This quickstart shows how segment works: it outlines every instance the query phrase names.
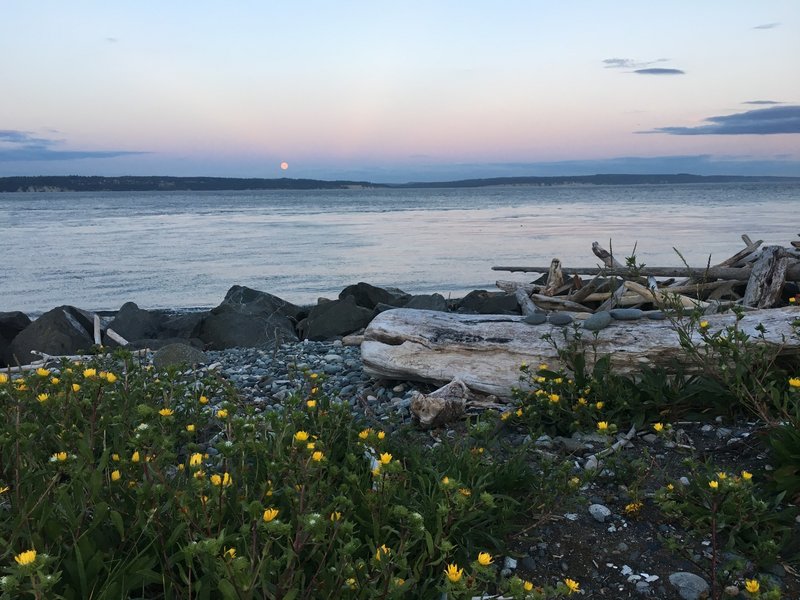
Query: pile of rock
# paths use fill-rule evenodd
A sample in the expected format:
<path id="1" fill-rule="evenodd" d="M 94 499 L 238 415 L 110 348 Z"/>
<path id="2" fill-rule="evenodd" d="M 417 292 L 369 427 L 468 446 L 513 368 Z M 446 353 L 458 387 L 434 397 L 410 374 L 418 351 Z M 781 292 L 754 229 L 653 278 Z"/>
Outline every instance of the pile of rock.
<path id="1" fill-rule="evenodd" d="M 458 300 L 447 300 L 439 294 L 412 295 L 395 288 L 381 288 L 362 282 L 344 288 L 337 299 L 320 299 L 315 306 L 297 306 L 274 295 L 238 285 L 231 288 L 220 305 L 208 311 L 186 312 L 141 309 L 133 302 L 125 303 L 114 316 L 101 323 L 100 332 L 95 332 L 93 313 L 71 306 L 58 306 L 33 321 L 21 312 L 0 313 L 0 367 L 32 363 L 32 351 L 55 355 L 71 355 L 90 348 L 95 342 L 98 333 L 103 346 L 118 346 L 114 333 L 128 341 L 131 347 L 157 349 L 172 343 L 188 344 L 201 349 L 218 350 L 239 347 L 264 347 L 306 339 L 314 341 L 334 340 L 361 331 L 381 312 L 399 307 L 476 314 L 521 314 L 514 294 L 477 290 Z"/>

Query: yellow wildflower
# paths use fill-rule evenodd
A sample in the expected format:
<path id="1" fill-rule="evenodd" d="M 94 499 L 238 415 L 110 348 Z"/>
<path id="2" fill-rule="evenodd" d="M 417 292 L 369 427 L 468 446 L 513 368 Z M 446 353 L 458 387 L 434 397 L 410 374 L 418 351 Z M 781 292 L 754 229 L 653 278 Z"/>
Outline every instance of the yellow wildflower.
<path id="1" fill-rule="evenodd" d="M 318 389 L 317 387 L 313 387 L 310 392 L 312 395 L 317 394 L 319 390 Z"/>
<path id="2" fill-rule="evenodd" d="M 348 578 L 345 583 L 351 589 L 355 589 L 356 587 L 356 580 L 353 578 Z"/>
<path id="3" fill-rule="evenodd" d="M 120 460 L 120 458 L 119 454 L 115 453 L 114 452 L 111 456 L 112 461 L 117 462 L 121 461 Z"/>
<path id="4" fill-rule="evenodd" d="M 523 416 L 523 412 L 521 408 L 519 408 L 515 413 L 517 417 L 521 417 Z"/>
<path id="5" fill-rule="evenodd" d="M 488 566 L 493 562 L 493 558 L 490 553 L 486 552 L 480 552 L 477 559 L 478 563 L 483 566 Z"/>
<path id="6" fill-rule="evenodd" d="M 96 377 L 97 373 L 96 369 L 92 368 L 88 368 L 83 371 L 83 377 L 86 378 L 91 378 Z"/>
<path id="7" fill-rule="evenodd" d="M 549 367 L 546 363 L 542 363 L 538 366 L 538 370 L 548 370 L 549 368 Z"/>
<path id="8" fill-rule="evenodd" d="M 578 398 L 578 404 L 582 406 L 586 406 L 588 404 L 587 399 L 581 396 L 581 397 Z"/>
<path id="9" fill-rule="evenodd" d="M 366 440 L 369 436 L 372 430 L 368 428 L 359 432 L 358 437 L 362 440 Z"/>
<path id="10" fill-rule="evenodd" d="M 719 486 L 719 482 L 715 480 L 711 480 L 710 482 L 709 480 L 708 486 L 712 489 L 716 490 Z"/>
<path id="11" fill-rule="evenodd" d="M 376 549 L 375 560 L 380 561 L 384 556 L 388 556 L 391 552 L 391 549 L 384 544 Z"/>
<path id="12" fill-rule="evenodd" d="M 228 417 L 228 410 L 226 409 L 221 409 L 216 412 L 216 414 L 217 418 L 222 419 L 224 419 Z"/>
<path id="13" fill-rule="evenodd" d="M 60 379 L 57 377 L 52 377 L 50 380 L 51 384 L 56 385 L 59 383 L 60 383 Z"/>
<path id="14" fill-rule="evenodd" d="M 190 432 L 195 432 L 196 428 L 195 424 L 187 424 L 186 427 L 186 431 L 192 433 Z"/>
<path id="15" fill-rule="evenodd" d="M 386 434 L 384 431 L 380 431 L 377 433 L 377 437 L 380 441 L 381 440 L 385 439 Z"/>
<path id="16" fill-rule="evenodd" d="M 340 520 L 342 516 L 342 513 L 338 511 L 333 511 L 330 516 L 330 520 L 333 522 Z"/>
<path id="17" fill-rule="evenodd" d="M 202 465 L 203 457 L 202 453 L 193 453 L 189 459 L 189 463 L 190 467 L 198 467 Z"/>
<path id="18" fill-rule="evenodd" d="M 309 377 L 313 380 L 317 379 L 319 375 L 316 373 L 311 373 Z"/>
<path id="19" fill-rule="evenodd" d="M 471 496 L 471 490 L 467 488 L 459 488 L 459 492 L 462 496 L 467 497 Z"/>
<path id="20" fill-rule="evenodd" d="M 55 453 L 54 453 L 51 458 L 51 459 L 59 462 L 63 462 L 67 460 L 68 456 L 67 452 L 63 451 Z"/>
<path id="21" fill-rule="evenodd" d="M 444 476 L 441 481 L 442 484 L 446 486 L 448 486 L 450 483 L 449 477 L 448 476 Z"/>
<path id="22" fill-rule="evenodd" d="M 793 296 L 789 298 L 789 303 L 793 304 L 796 303 L 797 299 L 796 296 Z"/>
<path id="23" fill-rule="evenodd" d="M 316 408 L 317 404 L 317 401 L 315 400 L 308 400 L 306 403 L 306 404 L 309 409 L 313 409 Z"/>
<path id="24" fill-rule="evenodd" d="M 607 431 L 609 427 L 609 423 L 605 421 L 601 421 L 597 423 L 597 427 L 598 431 L 603 432 Z"/>
<path id="25" fill-rule="evenodd" d="M 699 323 L 699 327 L 702 329 L 707 329 L 709 326 L 709 322 L 704 320 Z"/>
<path id="26" fill-rule="evenodd" d="M 312 455 L 312 460 L 316 462 L 321 462 L 324 458 L 324 453 L 320 451 L 315 451 Z"/>
<path id="27" fill-rule="evenodd" d="M 49 395 L 46 393 L 41 393 L 37 395 L 37 399 L 40 403 L 44 403 L 45 402 L 49 399 Z"/>
<path id="28" fill-rule="evenodd" d="M 203 405 L 207 404 L 209 401 L 209 400 L 205 395 L 201 395 L 199 398 L 199 403 Z"/>
<path id="29" fill-rule="evenodd" d="M 25 382 L 21 379 L 17 379 L 14 383 L 18 391 L 25 391 L 29 389 Z"/>
<path id="30" fill-rule="evenodd" d="M 574 486 L 578 486 L 580 484 L 580 480 L 577 476 L 573 476 L 569 481 L 570 485 Z"/>
<path id="31" fill-rule="evenodd" d="M 11 487 L 7 486 L 2 486 L 4 487 L 0 487 L 0 494 L 3 494 L 9 491 Z"/>
<path id="32" fill-rule="evenodd" d="M 263 513 L 262 518 L 264 522 L 268 523 L 272 521 L 277 517 L 279 513 L 279 509 L 273 508 L 266 508 Z"/>
<path id="33" fill-rule="evenodd" d="M 163 417 L 168 417 L 173 415 L 174 414 L 174 410 L 167 408 L 163 408 L 159 410 L 159 414 Z"/>
<path id="34" fill-rule="evenodd" d="M 724 472 L 719 472 L 717 473 L 719 481 L 720 480 L 723 480 L 727 479 L 727 474 Z"/>
<path id="35" fill-rule="evenodd" d="M 131 461 L 134 463 L 138 463 L 140 460 L 140 455 L 138 451 L 136 451 L 132 454 Z"/>
<path id="36" fill-rule="evenodd" d="M 108 383 L 112 383 L 112 384 L 117 381 L 117 376 L 110 372 L 107 372 L 105 378 Z"/>
<path id="37" fill-rule="evenodd" d="M 392 460 L 392 454 L 388 453 L 383 453 L 381 454 L 380 455 L 380 460 L 381 464 L 385 465 L 389 464 Z"/>
<path id="38" fill-rule="evenodd" d="M 50 375 L 50 371 L 44 368 L 40 367 L 35 371 L 38 376 L 43 377 L 47 377 Z"/>
<path id="39" fill-rule="evenodd" d="M 546 382 L 546 378 L 542 376 L 539 376 L 535 378 L 535 382 L 538 383 L 544 383 Z"/>
<path id="40" fill-rule="evenodd" d="M 203 479 L 205 476 L 205 472 L 201 470 L 199 470 L 195 472 L 193 476 L 196 479 Z"/>
<path id="41" fill-rule="evenodd" d="M 306 449 L 310 450 L 314 450 L 316 445 L 316 443 L 314 442 L 310 442 L 306 444 Z"/>
<path id="42" fill-rule="evenodd" d="M 666 487 L 668 491 L 673 491 L 674 489 L 674 485 L 672 483 L 668 483 Z"/>
<path id="43" fill-rule="evenodd" d="M 637 514 L 643 506 L 642 502 L 633 502 L 626 505 L 624 509 L 625 513 L 631 515 Z"/>
<path id="44" fill-rule="evenodd" d="M 512 411 L 504 411 L 500 416 L 501 420 L 505 421 L 509 419 L 512 413 L 510 412 Z"/>
<path id="45" fill-rule="evenodd" d="M 236 556 L 236 552 L 235 548 L 228 548 L 224 553 L 225 556 L 231 559 L 235 558 Z"/>
<path id="46" fill-rule="evenodd" d="M 657 432 L 659 432 L 663 431 L 664 427 L 663 423 L 658 422 L 653 425 L 653 429 Z"/>
<path id="47" fill-rule="evenodd" d="M 8 382 L 10 380 L 9 379 L 8 375 L 4 373 L 0 373 L 0 384 L 4 384 Z"/>
<path id="48" fill-rule="evenodd" d="M 561 384 L 563 381 L 564 380 L 560 377 L 558 377 L 553 380 L 555 384 Z"/>
<path id="49" fill-rule="evenodd" d="M 797 378 L 790 378 L 788 382 L 790 387 L 796 389 L 800 389 L 800 377 L 795 377 Z"/>
<path id="50" fill-rule="evenodd" d="M 560 396 L 557 394 L 553 393 L 548 396 L 549 401 L 552 403 L 558 403 L 560 400 Z"/>
<path id="51" fill-rule="evenodd" d="M 14 557 L 14 558 L 18 565 L 24 566 L 28 565 L 32 563 L 36 560 L 37 555 L 37 551 L 34 549 L 33 549 L 22 552 Z"/>
<path id="52" fill-rule="evenodd" d="M 750 481 L 753 477 L 752 473 L 749 472 L 745 470 L 744 469 L 741 473 L 741 475 L 742 479 L 746 481 Z"/>
<path id="53" fill-rule="evenodd" d="M 213 485 L 227 487 L 233 484 L 232 478 L 229 473 L 225 472 L 221 477 L 218 473 L 211 476 L 210 480 Z"/>
<path id="54" fill-rule="evenodd" d="M 752 593 L 756 593 L 760 591 L 760 583 L 755 579 L 746 579 L 745 582 L 745 588 L 748 592 Z"/>
<path id="55" fill-rule="evenodd" d="M 450 582 L 457 583 L 461 578 L 463 574 L 463 568 L 459 569 L 457 564 L 448 564 L 445 574 Z"/>
<path id="56" fill-rule="evenodd" d="M 578 582 L 567 577 L 564 581 L 565 584 L 568 589 L 568 594 L 571 594 L 575 592 L 579 591 L 580 586 Z"/>
<path id="57" fill-rule="evenodd" d="M 113 470 L 111 473 L 111 480 L 115 482 L 120 480 L 121 478 L 121 472 L 118 470 Z"/>
<path id="58" fill-rule="evenodd" d="M 599 401 L 595 403 L 595 407 L 598 411 L 599 410 L 603 409 L 604 405 L 604 402 L 600 401 Z"/>
<path id="59" fill-rule="evenodd" d="M 533 583 L 527 580 L 526 580 L 524 581 L 523 582 L 523 587 L 524 591 L 528 592 L 532 591 L 534 587 Z"/>
<path id="60" fill-rule="evenodd" d="M 75 383 L 73 383 L 71 387 L 72 391 L 74 392 L 78 392 L 81 388 L 81 386 L 79 384 Z"/>
<path id="61" fill-rule="evenodd" d="M 297 431 L 294 435 L 294 440 L 298 442 L 305 442 L 309 439 L 309 434 L 305 431 L 300 430 L 302 431 Z"/>

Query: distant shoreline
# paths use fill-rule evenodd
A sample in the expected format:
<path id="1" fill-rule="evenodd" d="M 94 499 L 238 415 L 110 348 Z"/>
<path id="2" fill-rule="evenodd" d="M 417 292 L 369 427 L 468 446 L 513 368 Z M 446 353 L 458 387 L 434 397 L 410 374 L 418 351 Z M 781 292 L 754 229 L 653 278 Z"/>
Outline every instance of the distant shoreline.
<path id="1" fill-rule="evenodd" d="M 364 181 L 299 179 L 285 178 L 268 179 L 260 178 L 184 177 L 138 176 L 109 177 L 93 176 L 34 176 L 0 177 L 0 192 L 54 192 L 211 191 L 302 190 L 418 189 L 544 186 L 643 185 L 670 185 L 708 183 L 713 184 L 736 183 L 800 183 L 800 177 L 714 175 L 706 176 L 687 174 L 598 174 L 589 176 L 511 177 L 482 178 L 436 182 L 412 182 L 400 184 L 377 183 Z"/>

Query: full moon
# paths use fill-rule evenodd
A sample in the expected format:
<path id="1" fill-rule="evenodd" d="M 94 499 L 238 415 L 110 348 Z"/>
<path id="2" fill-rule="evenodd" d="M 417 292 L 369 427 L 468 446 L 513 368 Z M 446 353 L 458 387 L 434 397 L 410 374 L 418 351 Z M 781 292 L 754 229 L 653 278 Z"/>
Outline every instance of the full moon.
<path id="1" fill-rule="evenodd" d="M 289 166 L 288 162 L 283 161 L 280 165 L 281 170 L 287 170 Z"/>

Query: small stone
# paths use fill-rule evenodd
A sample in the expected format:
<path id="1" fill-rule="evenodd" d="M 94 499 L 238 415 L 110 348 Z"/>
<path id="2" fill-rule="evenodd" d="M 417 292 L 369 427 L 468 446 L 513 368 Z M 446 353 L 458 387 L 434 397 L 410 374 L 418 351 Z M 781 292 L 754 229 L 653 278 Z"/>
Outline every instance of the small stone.
<path id="1" fill-rule="evenodd" d="M 508 569 L 512 571 L 516 569 L 517 567 L 517 560 L 512 558 L 508 556 L 507 555 L 504 559 L 503 567 L 504 569 Z"/>
<path id="2" fill-rule="evenodd" d="M 592 331 L 599 331 L 609 326 L 612 320 L 611 314 L 607 311 L 602 311 L 592 315 L 583 321 L 583 328 Z"/>
<path id="3" fill-rule="evenodd" d="M 731 429 L 725 428 L 719 428 L 716 433 L 716 436 L 721 439 L 724 439 L 730 437 L 733 433 Z"/>
<path id="4" fill-rule="evenodd" d="M 601 504 L 591 504 L 588 509 L 590 514 L 594 519 L 600 523 L 604 523 L 612 514 L 610 509 L 605 506 Z"/>
<path id="5" fill-rule="evenodd" d="M 543 324 L 547 320 L 547 316 L 543 313 L 539 312 L 535 312 L 523 318 L 523 322 L 532 325 L 539 325 Z"/>
<path id="6" fill-rule="evenodd" d="M 631 308 L 619 308 L 617 309 L 613 309 L 609 312 L 613 318 L 619 320 L 637 320 L 643 317 L 643 311 L 639 309 Z"/>
<path id="7" fill-rule="evenodd" d="M 644 313 L 646 318 L 653 320 L 662 320 L 666 319 L 666 315 L 663 311 L 655 310 L 653 311 L 647 311 Z"/>
<path id="8" fill-rule="evenodd" d="M 650 586 L 647 582 L 641 581 L 637 581 L 635 587 L 635 589 L 638 594 L 645 595 L 650 595 L 652 591 Z"/>
<path id="9" fill-rule="evenodd" d="M 709 590 L 709 586 L 703 578 L 695 574 L 687 572 L 674 572 L 669 577 L 669 581 L 678 591 L 678 593 L 683 600 L 699 600 L 705 597 Z"/>
<path id="10" fill-rule="evenodd" d="M 597 469 L 599 465 L 597 458 L 593 454 L 586 459 L 586 461 L 584 465 L 584 469 L 588 471 L 593 471 Z"/>
<path id="11" fill-rule="evenodd" d="M 658 438 L 657 435 L 650 433 L 646 434 L 645 434 L 642 438 L 645 442 L 651 444 L 655 442 Z"/>
<path id="12" fill-rule="evenodd" d="M 556 312 L 549 315 L 548 321 L 551 325 L 560 326 L 565 326 L 570 324 L 573 320 L 572 316 L 565 313 Z"/>
<path id="13" fill-rule="evenodd" d="M 740 591 L 738 587 L 734 585 L 730 585 L 725 587 L 724 590 L 725 595 L 728 596 L 735 597 L 739 595 Z"/>

